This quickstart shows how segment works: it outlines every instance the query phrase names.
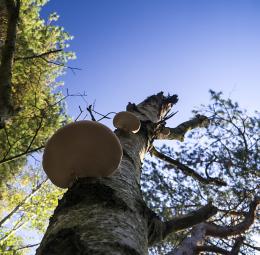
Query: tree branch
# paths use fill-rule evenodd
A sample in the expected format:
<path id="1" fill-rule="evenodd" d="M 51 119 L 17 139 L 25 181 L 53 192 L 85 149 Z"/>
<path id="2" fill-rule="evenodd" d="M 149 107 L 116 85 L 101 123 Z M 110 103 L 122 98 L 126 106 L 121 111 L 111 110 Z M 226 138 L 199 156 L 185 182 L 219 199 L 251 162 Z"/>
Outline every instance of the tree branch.
<path id="1" fill-rule="evenodd" d="M 167 221 L 165 223 L 165 230 L 163 236 L 164 238 L 168 235 L 174 232 L 175 232 L 191 227 L 206 220 L 216 214 L 218 210 L 215 206 L 213 206 L 211 202 L 210 203 L 206 205 L 195 211 L 193 211 L 187 214 L 188 215 L 184 215 L 171 219 L 173 220 Z"/>
<path id="2" fill-rule="evenodd" d="M 155 147 L 152 147 L 150 151 L 151 155 L 153 155 L 170 164 L 174 167 L 180 169 L 184 174 L 193 178 L 204 184 L 213 184 L 219 186 L 226 186 L 227 184 L 223 181 L 217 178 L 206 178 L 197 173 L 196 171 L 178 161 L 179 160 L 175 160 L 167 156 L 155 149 Z"/>
<path id="3" fill-rule="evenodd" d="M 208 118 L 206 116 L 200 115 L 196 115 L 194 118 L 188 121 L 184 122 L 175 128 L 168 128 L 170 129 L 170 133 L 169 135 L 159 134 L 157 138 L 158 139 L 176 140 L 183 141 L 185 136 L 186 132 L 192 129 L 200 127 L 207 127 L 209 124 L 210 123 Z"/>
<path id="4" fill-rule="evenodd" d="M 14 58 L 14 61 L 26 60 L 30 60 L 31 59 L 44 57 L 44 56 L 59 52 L 63 51 L 63 49 L 53 49 L 55 50 L 51 50 L 47 52 L 42 53 L 37 55 L 33 55 L 24 57 L 18 57 Z"/>
<path id="5" fill-rule="evenodd" d="M 201 245 L 202 246 L 197 246 L 195 250 L 194 254 L 200 254 L 200 252 L 212 252 L 218 254 L 227 255 L 231 255 L 230 252 L 224 249 L 217 246 Z"/>
<path id="6" fill-rule="evenodd" d="M 67 68 L 73 71 L 76 70 L 82 70 L 81 68 L 71 67 L 66 65 L 62 63 L 52 61 L 47 59 L 43 56 L 39 57 L 46 62 L 50 64 L 51 64 L 62 67 Z"/>
<path id="7" fill-rule="evenodd" d="M 0 161 L 0 165 L 11 161 L 26 155 L 40 150 L 44 148 L 46 146 L 42 145 L 44 146 L 40 146 L 36 148 L 28 150 L 27 152 L 27 150 L 21 153 L 14 156 L 8 157 L 10 158 L 5 158 L 1 160 Z"/>
<path id="8" fill-rule="evenodd" d="M 242 236 L 239 236 L 236 240 L 234 245 L 230 253 L 230 255 L 238 255 L 240 250 L 240 248 L 243 243 L 243 241 L 246 239 Z"/>
<path id="9" fill-rule="evenodd" d="M 231 251 L 229 251 L 214 245 L 208 246 L 210 245 L 205 245 L 197 246 L 196 250 L 196 254 L 200 254 L 200 252 L 211 252 L 219 254 L 228 255 L 238 255 L 239 253 L 240 248 L 243 243 L 244 237 L 240 236 L 236 239 Z"/>
<path id="10" fill-rule="evenodd" d="M 18 248 L 14 250 L 11 250 L 15 252 L 16 251 L 30 248 L 34 247 L 39 245 L 41 243 L 38 243 L 34 244 L 29 244 Z"/>
<path id="11" fill-rule="evenodd" d="M 233 235 L 238 235 L 244 232 L 254 223 L 256 210 L 257 207 L 260 202 L 260 197 L 255 197 L 255 198 L 250 204 L 249 210 L 245 217 L 245 219 L 240 223 L 236 225 L 232 226 L 219 226 L 215 224 L 211 223 L 205 223 L 206 231 L 206 235 L 217 237 L 227 237 Z"/>

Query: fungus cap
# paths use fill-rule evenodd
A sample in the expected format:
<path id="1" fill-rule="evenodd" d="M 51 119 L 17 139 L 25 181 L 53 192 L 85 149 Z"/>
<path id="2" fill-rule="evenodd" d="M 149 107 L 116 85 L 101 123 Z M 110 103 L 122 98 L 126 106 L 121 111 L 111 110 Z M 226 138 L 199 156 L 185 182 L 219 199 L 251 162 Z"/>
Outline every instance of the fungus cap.
<path id="1" fill-rule="evenodd" d="M 162 131 L 161 129 L 161 134 L 165 136 L 169 136 L 170 134 L 170 128 L 166 127 L 163 127 Z"/>
<path id="2" fill-rule="evenodd" d="M 113 120 L 113 124 L 116 128 L 121 129 L 127 132 L 137 133 L 139 130 L 141 125 L 140 120 L 132 113 L 127 111 L 123 111 L 116 114 Z"/>
<path id="3" fill-rule="evenodd" d="M 91 121 L 80 121 L 71 123 L 59 129 L 48 141 L 45 148 L 43 156 L 43 167 L 47 175 L 55 185 L 62 188 L 66 188 L 78 177 L 104 177 L 112 175 L 119 165 L 122 157 L 122 150 L 120 142 L 116 135 L 107 127 L 97 122 Z"/>

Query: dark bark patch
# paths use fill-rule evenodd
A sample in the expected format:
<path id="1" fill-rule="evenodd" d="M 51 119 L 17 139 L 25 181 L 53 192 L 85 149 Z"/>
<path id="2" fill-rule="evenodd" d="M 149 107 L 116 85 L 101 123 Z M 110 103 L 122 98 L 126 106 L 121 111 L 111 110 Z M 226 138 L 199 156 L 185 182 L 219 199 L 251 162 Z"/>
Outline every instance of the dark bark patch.
<path id="1" fill-rule="evenodd" d="M 89 252 L 83 245 L 80 239 L 80 236 L 75 228 L 71 228 L 73 229 L 63 229 L 58 232 L 55 236 L 50 236 L 47 242 L 42 249 L 43 250 L 39 250 L 39 254 L 42 255 L 56 255 L 60 254 L 67 255 L 88 255 L 92 254 L 90 250 Z"/>
<path id="2" fill-rule="evenodd" d="M 123 149 L 123 153 L 124 157 L 125 157 L 130 161 L 132 165 L 135 165 L 135 160 L 128 154 L 126 150 Z"/>
<path id="3" fill-rule="evenodd" d="M 66 211 L 70 209 L 68 208 L 75 207 L 82 203 L 89 206 L 96 204 L 100 204 L 105 208 L 110 208 L 122 210 L 126 211 L 127 210 L 131 210 L 125 201 L 121 199 L 111 187 L 107 186 L 102 183 L 98 182 L 86 182 L 83 180 L 87 178 L 82 178 L 70 189 L 65 193 L 64 197 L 60 200 L 58 206 L 55 210 L 54 215 L 58 215 L 60 211 Z"/>
<path id="4" fill-rule="evenodd" d="M 119 250 L 121 254 L 128 255 L 141 255 L 138 251 L 130 246 L 129 246 L 125 244 L 119 243 L 121 242 L 117 242 L 112 244 L 111 245 L 115 247 Z"/>

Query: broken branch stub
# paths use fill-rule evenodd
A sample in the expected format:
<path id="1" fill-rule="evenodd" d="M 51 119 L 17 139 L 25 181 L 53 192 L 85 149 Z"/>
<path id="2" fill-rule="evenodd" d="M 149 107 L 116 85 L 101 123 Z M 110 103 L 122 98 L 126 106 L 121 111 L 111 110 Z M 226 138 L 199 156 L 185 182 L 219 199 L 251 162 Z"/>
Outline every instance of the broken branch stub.
<path id="1" fill-rule="evenodd" d="M 47 175 L 55 186 L 66 188 L 70 186 L 76 178 L 85 177 L 104 177 L 111 176 L 119 166 L 122 156 L 122 150 L 120 142 L 116 135 L 107 127 L 97 122 L 85 120 L 71 123 L 59 129 L 47 142 L 43 156 L 43 167 Z"/>

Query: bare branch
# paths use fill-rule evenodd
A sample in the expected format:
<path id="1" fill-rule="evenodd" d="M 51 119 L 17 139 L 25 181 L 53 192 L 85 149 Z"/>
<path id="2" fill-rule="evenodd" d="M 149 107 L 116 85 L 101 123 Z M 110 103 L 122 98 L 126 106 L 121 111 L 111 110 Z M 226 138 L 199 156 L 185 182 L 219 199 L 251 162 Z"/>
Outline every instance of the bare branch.
<path id="1" fill-rule="evenodd" d="M 255 250 L 260 251 L 260 247 L 257 247 L 245 242 L 243 242 L 243 245 L 247 246 Z"/>
<path id="2" fill-rule="evenodd" d="M 250 203 L 250 207 L 248 212 L 246 215 L 244 220 L 240 223 L 234 226 L 219 226 L 215 224 L 211 223 L 205 223 L 206 230 L 206 234 L 210 236 L 219 237 L 227 237 L 233 235 L 238 235 L 245 232 L 254 222 L 255 218 L 256 209 L 258 205 L 260 202 L 260 197 L 255 197 L 255 199 Z"/>
<path id="3" fill-rule="evenodd" d="M 56 62 L 49 60 L 42 56 L 40 58 L 44 60 L 46 62 L 50 64 L 52 64 L 58 66 L 59 66 L 70 69 L 71 70 L 74 72 L 74 70 L 81 70 L 83 69 L 79 68 L 68 66 L 62 63 Z"/>
<path id="4" fill-rule="evenodd" d="M 92 121 L 96 121 L 96 120 L 93 114 L 92 109 L 92 105 L 90 105 L 86 108 L 87 110 L 90 114 L 91 118 Z"/>
<path id="5" fill-rule="evenodd" d="M 40 150 L 44 148 L 46 146 L 42 145 L 44 146 L 40 146 L 36 148 L 28 150 L 27 152 L 27 150 L 21 153 L 14 156 L 8 157 L 10 158 L 5 158 L 1 160 L 0 161 L 0 165 L 11 161 L 26 155 Z"/>
<path id="6" fill-rule="evenodd" d="M 185 136 L 186 132 L 192 129 L 200 127 L 207 127 L 209 124 L 209 120 L 206 116 L 200 115 L 196 115 L 195 118 L 192 119 L 188 121 L 184 122 L 175 128 L 169 128 L 170 130 L 170 134 L 168 135 L 159 134 L 157 138 L 157 139 L 161 139 L 176 140 L 183 141 Z"/>
<path id="7" fill-rule="evenodd" d="M 180 169 L 184 174 L 193 178 L 204 184 L 213 184 L 219 186 L 226 186 L 227 184 L 223 181 L 217 178 L 210 178 L 212 177 L 206 178 L 204 177 L 199 174 L 194 170 L 178 161 L 179 160 L 175 160 L 167 156 L 155 149 L 155 147 L 152 147 L 150 151 L 151 155 L 153 155 L 168 163 L 174 167 Z"/>
<path id="8" fill-rule="evenodd" d="M 218 254 L 227 255 L 231 255 L 230 252 L 224 249 L 217 246 L 201 245 L 202 246 L 197 246 L 195 249 L 195 253 L 193 254 L 200 254 L 200 252 L 212 252 Z"/>
<path id="9" fill-rule="evenodd" d="M 196 250 L 196 254 L 199 254 L 201 252 L 213 252 L 218 254 L 229 255 L 238 255 L 239 253 L 240 248 L 243 243 L 244 237 L 240 236 L 236 239 L 234 246 L 233 246 L 231 251 L 229 251 L 214 245 L 208 246 L 210 245 L 205 245 L 197 246 Z"/>
<path id="10" fill-rule="evenodd" d="M 236 240 L 234 245 L 230 253 L 230 255 L 238 255 L 240 250 L 241 245 L 242 245 L 245 238 L 243 236 L 239 236 Z"/>
<path id="11" fill-rule="evenodd" d="M 193 211 L 185 215 L 180 216 L 168 221 L 164 222 L 160 220 L 160 218 L 150 209 L 148 207 L 146 212 L 148 216 L 148 242 L 150 246 L 155 244 L 165 239 L 168 235 L 193 226 L 206 220 L 217 213 L 217 208 L 212 205 L 212 202 L 206 205 L 195 211 Z"/>
<path id="12" fill-rule="evenodd" d="M 63 51 L 63 49 L 53 49 L 55 50 L 51 50 L 47 52 L 42 53 L 37 55 L 33 55 L 24 57 L 18 57 L 14 58 L 14 61 L 27 60 L 28 60 L 36 58 L 40 58 L 51 54 L 56 53 Z"/>
<path id="13" fill-rule="evenodd" d="M 39 245 L 41 243 L 37 243 L 35 244 L 29 244 L 18 248 L 14 250 L 11 251 L 16 251 L 24 249 L 32 248 Z"/>
<path id="14" fill-rule="evenodd" d="M 171 219 L 173 220 L 167 221 L 165 223 L 165 227 L 164 238 L 168 235 L 174 232 L 175 232 L 191 227 L 208 219 L 217 213 L 217 208 L 210 203 L 204 206 L 197 210 L 191 212 L 186 215 L 184 215 Z"/>

